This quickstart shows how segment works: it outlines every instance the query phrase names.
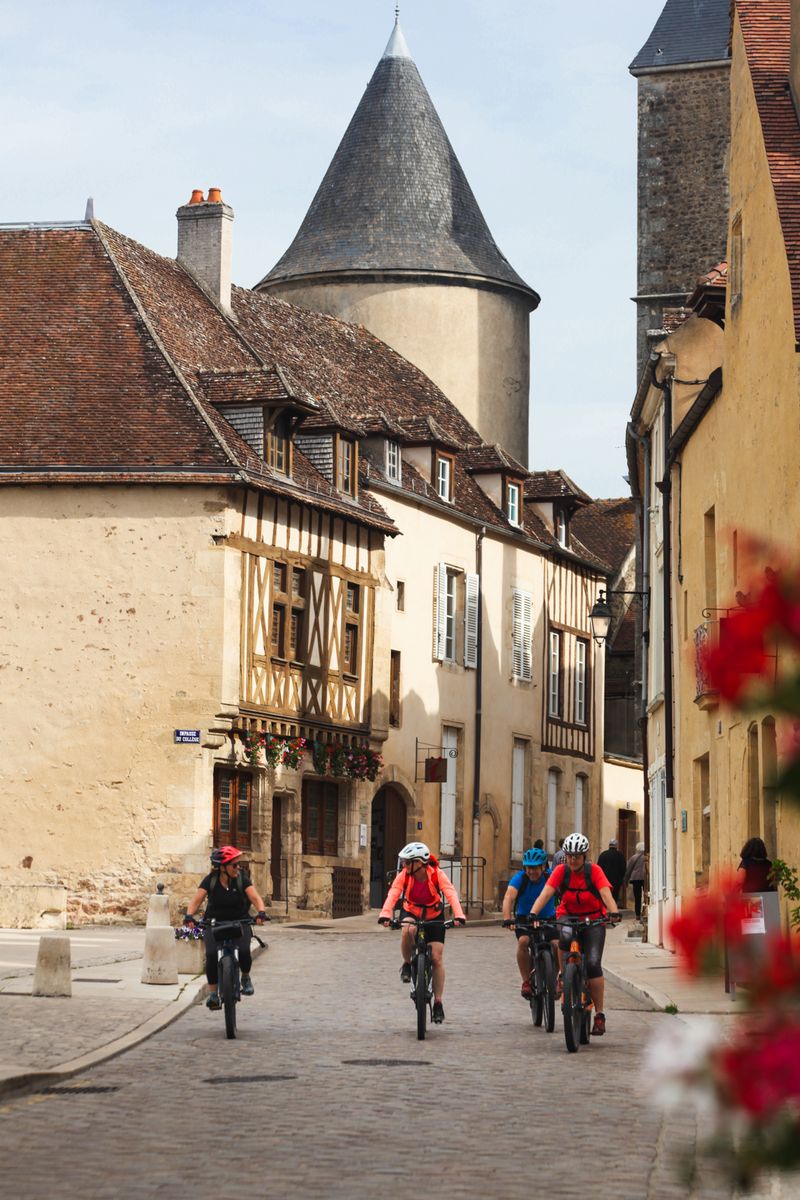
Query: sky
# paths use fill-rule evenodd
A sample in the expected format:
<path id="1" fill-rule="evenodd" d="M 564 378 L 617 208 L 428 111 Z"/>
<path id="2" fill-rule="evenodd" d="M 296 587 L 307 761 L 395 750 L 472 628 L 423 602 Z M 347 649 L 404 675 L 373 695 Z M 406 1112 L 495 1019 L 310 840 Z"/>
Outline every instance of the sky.
<path id="1" fill-rule="evenodd" d="M 233 281 L 251 287 L 272 267 L 293 238 L 392 32 L 395 3 L 383 0 L 128 0 L 0 0 L 0 222 L 80 220 L 92 195 L 98 219 L 161 253 L 175 257 L 177 236 L 174 213 L 195 188 L 219 187 L 235 211 Z M 515 269 L 543 298 L 531 321 L 531 467 L 563 470 L 595 497 L 626 495 L 624 433 L 635 390 L 636 175 L 636 82 L 626 70 L 663 9 L 664 0 L 401 0 L 400 22 L 413 56 L 496 241 Z"/>

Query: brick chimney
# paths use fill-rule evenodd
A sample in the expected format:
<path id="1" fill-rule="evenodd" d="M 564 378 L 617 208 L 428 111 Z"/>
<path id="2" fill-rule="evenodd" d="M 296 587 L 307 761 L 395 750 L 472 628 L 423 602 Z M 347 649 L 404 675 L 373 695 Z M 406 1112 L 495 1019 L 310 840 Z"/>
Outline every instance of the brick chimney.
<path id="1" fill-rule="evenodd" d="M 796 111 L 800 116 L 800 0 L 791 0 L 791 32 L 790 79 L 791 91 Z"/>
<path id="2" fill-rule="evenodd" d="M 207 294 L 227 313 L 231 314 L 231 271 L 233 210 L 222 200 L 220 189 L 211 187 L 205 200 L 201 190 L 194 190 L 189 201 L 177 210 L 178 232 L 177 260 L 195 279 Z"/>

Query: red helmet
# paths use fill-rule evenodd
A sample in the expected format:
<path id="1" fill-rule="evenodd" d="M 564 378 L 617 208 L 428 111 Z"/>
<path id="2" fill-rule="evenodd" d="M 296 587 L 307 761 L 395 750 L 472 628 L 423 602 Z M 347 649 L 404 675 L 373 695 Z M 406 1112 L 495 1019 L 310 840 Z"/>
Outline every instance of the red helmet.
<path id="1" fill-rule="evenodd" d="M 225 865 L 241 858 L 242 852 L 235 847 L 230 845 L 225 845 L 216 850 L 212 851 L 211 857 L 212 865 L 217 866 Z"/>

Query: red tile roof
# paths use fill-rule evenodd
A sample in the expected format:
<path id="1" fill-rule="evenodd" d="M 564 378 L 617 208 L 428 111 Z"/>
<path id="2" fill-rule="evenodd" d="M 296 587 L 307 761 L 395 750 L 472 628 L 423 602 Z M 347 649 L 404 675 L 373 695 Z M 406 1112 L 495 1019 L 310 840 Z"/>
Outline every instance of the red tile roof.
<path id="1" fill-rule="evenodd" d="M 800 347 L 800 129 L 789 86 L 791 0 L 735 0 L 761 124 L 770 172 L 783 232 L 790 275 L 796 342 Z"/>
<path id="2" fill-rule="evenodd" d="M 491 472 L 508 473 L 521 477 L 528 477 L 528 470 L 523 466 L 498 444 L 476 446 L 467 450 L 463 456 L 463 461 L 468 472 L 472 474 Z"/>
<path id="3" fill-rule="evenodd" d="M 620 569 L 634 545 L 636 530 L 635 504 L 631 496 L 617 499 L 598 499 L 576 511 L 570 522 L 571 530 L 587 548 L 608 563 L 614 573 Z"/>
<path id="4" fill-rule="evenodd" d="M 532 471 L 525 485 L 525 498 L 529 500 L 541 500 L 570 499 L 580 502 L 587 503 L 591 501 L 591 497 L 576 485 L 566 474 L 563 470 Z"/>

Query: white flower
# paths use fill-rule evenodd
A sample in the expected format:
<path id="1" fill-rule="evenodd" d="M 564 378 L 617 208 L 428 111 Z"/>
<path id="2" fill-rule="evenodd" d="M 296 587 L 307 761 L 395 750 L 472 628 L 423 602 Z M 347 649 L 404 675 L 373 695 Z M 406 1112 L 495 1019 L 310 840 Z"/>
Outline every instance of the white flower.
<path id="1" fill-rule="evenodd" d="M 709 1055 L 723 1041 L 719 1024 L 710 1019 L 687 1024 L 681 1020 L 674 1021 L 661 1032 L 648 1047 L 643 1067 L 646 1087 L 652 1104 L 665 1109 L 684 1107 L 687 1102 L 693 1103 L 698 1110 L 711 1114 L 719 1107 L 709 1068 Z"/>

